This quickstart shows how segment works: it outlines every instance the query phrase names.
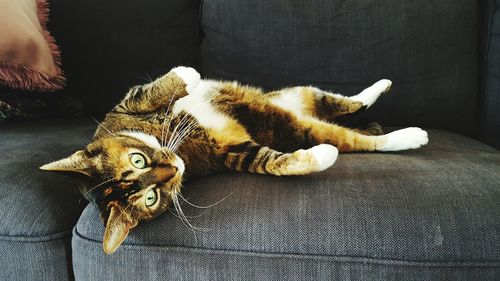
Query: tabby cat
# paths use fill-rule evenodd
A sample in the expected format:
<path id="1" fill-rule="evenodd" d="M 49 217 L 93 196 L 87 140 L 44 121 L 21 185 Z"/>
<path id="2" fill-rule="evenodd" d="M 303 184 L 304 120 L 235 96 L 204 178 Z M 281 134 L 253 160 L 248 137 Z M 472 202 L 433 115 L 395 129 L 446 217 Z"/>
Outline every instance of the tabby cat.
<path id="1" fill-rule="evenodd" d="M 181 213 L 179 202 L 181 185 L 184 180 L 226 170 L 281 176 L 288 175 L 304 175 L 324 170 L 333 165 L 339 152 L 366 151 L 394 151 L 418 148 L 428 142 L 427 132 L 419 128 L 407 128 L 384 135 L 379 125 L 373 123 L 367 130 L 351 129 L 333 123 L 337 117 L 345 116 L 370 107 L 380 95 L 390 90 L 391 80 L 381 80 L 355 96 L 347 97 L 323 91 L 313 87 L 297 87 L 266 93 L 260 89 L 235 83 L 200 79 L 200 74 L 192 68 L 176 67 L 167 74 L 148 84 L 131 88 L 124 98 L 106 117 L 98 127 L 91 143 L 67 158 L 41 166 L 41 170 L 75 172 L 89 176 L 99 184 L 84 191 L 84 195 L 97 206 L 105 227 L 103 242 L 104 253 L 110 254 L 115 251 L 139 221 L 152 219 L 164 212 L 171 203 Z"/>

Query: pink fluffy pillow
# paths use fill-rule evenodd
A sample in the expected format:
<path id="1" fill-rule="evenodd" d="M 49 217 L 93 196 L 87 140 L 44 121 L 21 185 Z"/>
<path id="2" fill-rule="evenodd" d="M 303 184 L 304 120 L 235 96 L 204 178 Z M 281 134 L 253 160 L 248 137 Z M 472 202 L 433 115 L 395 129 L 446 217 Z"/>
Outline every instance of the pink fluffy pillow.
<path id="1" fill-rule="evenodd" d="M 65 79 L 60 68 L 60 52 L 53 38 L 46 29 L 46 25 L 48 20 L 48 4 L 46 0 L 0 0 L 0 84 L 13 88 L 43 91 L 53 91 L 63 87 Z"/>

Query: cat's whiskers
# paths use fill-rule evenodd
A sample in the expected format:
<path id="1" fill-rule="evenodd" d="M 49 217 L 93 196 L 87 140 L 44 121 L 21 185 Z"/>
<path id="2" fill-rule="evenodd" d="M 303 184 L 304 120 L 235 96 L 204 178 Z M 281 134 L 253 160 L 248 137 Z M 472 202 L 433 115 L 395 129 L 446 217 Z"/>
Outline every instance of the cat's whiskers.
<path id="1" fill-rule="evenodd" d="M 164 137 L 165 139 L 164 134 L 164 128 L 166 120 L 168 117 L 168 108 L 164 113 L 164 117 L 163 121 L 161 125 L 161 133 L 160 140 L 160 144 L 163 148 Z"/>
<path id="2" fill-rule="evenodd" d="M 229 196 L 230 196 L 235 192 L 232 192 L 220 200 L 210 205 L 205 206 L 201 206 L 194 204 L 189 201 L 183 196 L 181 192 L 177 192 L 179 193 L 177 195 L 184 201 L 188 204 L 196 208 L 203 209 L 205 209 L 213 207 L 221 203 L 226 200 Z"/>
<path id="3" fill-rule="evenodd" d="M 193 120 L 188 124 L 185 127 L 178 135 L 176 140 L 172 144 L 170 148 L 174 153 L 178 148 L 189 135 L 196 129 L 198 125 L 195 119 L 193 117 Z"/>
<path id="4" fill-rule="evenodd" d="M 167 120 L 167 118 L 169 119 L 168 122 L 169 126 L 173 117 L 171 116 L 173 115 L 168 115 L 168 108 L 166 112 L 165 111 L 165 116 L 164 120 L 162 124 L 161 142 L 161 146 L 164 147 L 166 143 L 168 131 L 168 128 L 166 132 L 165 131 L 165 124 Z"/>
<path id="5" fill-rule="evenodd" d="M 170 137 L 168 144 L 167 142 L 166 148 L 172 150 L 174 145 L 177 143 L 178 139 L 182 137 L 184 135 L 186 128 L 192 124 L 194 122 L 193 117 L 189 116 L 187 119 L 183 119 L 176 127 L 172 133 L 171 138 Z"/>
<path id="6" fill-rule="evenodd" d="M 196 131 L 197 126 L 195 123 L 195 126 L 194 126 L 187 131 L 182 138 L 180 138 L 176 144 L 172 147 L 172 151 L 177 151 L 177 150 L 184 142 L 195 129 Z"/>
<path id="7" fill-rule="evenodd" d="M 176 89 L 170 99 L 169 103 L 165 112 L 165 117 L 162 123 L 161 134 L 161 142 L 162 148 L 165 144 L 166 135 L 164 135 L 165 123 L 168 115 L 169 120 L 168 124 L 167 133 L 170 128 L 170 124 L 172 120 L 173 116 L 172 113 L 169 117 L 168 113 L 172 104 L 172 102 L 177 94 L 178 93 L 178 89 Z"/>
<path id="8" fill-rule="evenodd" d="M 195 117 L 191 115 L 192 110 L 196 109 L 196 108 L 201 105 L 206 101 L 201 101 L 195 106 L 190 109 L 175 128 L 167 145 L 167 149 L 168 148 L 174 151 L 178 148 L 180 142 L 193 131 L 196 127 L 197 121 Z M 177 131 L 178 128 L 182 128 L 180 129 Z"/>
<path id="9" fill-rule="evenodd" d="M 182 131 L 182 130 L 186 123 L 189 118 L 187 119 L 183 118 L 179 124 L 175 127 L 173 132 L 172 133 L 171 137 L 168 142 L 166 147 L 170 149 L 172 148 L 172 146 L 176 141 Z M 177 130 L 178 129 L 180 130 Z"/>
<path id="10" fill-rule="evenodd" d="M 170 128 L 172 123 L 172 119 L 173 120 L 175 116 L 174 117 L 173 111 L 170 115 L 170 116 L 167 129 L 167 133 L 170 132 Z M 162 146 L 163 147 L 168 146 L 168 143 L 170 140 L 174 134 L 175 133 L 175 129 L 174 128 L 174 132 L 171 133 L 169 139 L 167 143 L 167 140 L 165 135 L 165 140 Z M 176 89 L 176 94 L 178 90 L 179 89 Z M 170 105 L 169 106 L 170 108 Z M 182 119 L 181 120 L 182 122 Z"/>
<path id="11" fill-rule="evenodd" d="M 146 73 L 148 80 L 149 78 L 149 83 L 152 83 L 153 81 L 153 80 L 149 74 L 150 73 Z"/>
<path id="12" fill-rule="evenodd" d="M 165 141 L 163 145 L 161 146 L 166 147 L 168 147 L 168 144 L 173 136 L 175 136 L 175 129 L 178 127 L 174 127 L 174 131 L 170 133 L 168 140 L 167 139 L 165 136 Z M 172 122 L 175 117 L 172 112 L 172 114 L 170 116 L 168 125 L 167 129 L 167 133 L 171 132 L 170 131 L 170 128 L 172 124 Z M 181 120 L 182 122 L 182 119 Z"/>
<path id="13" fill-rule="evenodd" d="M 189 118 L 194 118 L 191 114 L 192 111 L 202 105 L 207 101 L 203 100 L 197 103 L 197 104 L 190 108 L 188 112 L 186 112 L 179 122 L 174 128 L 166 145 L 167 148 L 171 147 L 172 141 L 175 136 L 176 138 L 177 128 L 178 130 L 180 126 L 184 126 L 184 125 L 188 120 L 189 122 Z M 170 123 L 169 125 L 169 130 L 170 128 Z M 185 119 L 188 118 L 187 120 Z"/>
<path id="14" fill-rule="evenodd" d="M 177 137 L 180 130 L 184 125 L 185 123 L 189 121 L 189 118 L 193 118 L 188 114 L 190 113 L 186 113 L 181 119 L 178 124 L 174 127 L 174 129 L 171 134 L 168 142 L 166 146 L 168 148 L 172 147 L 171 146 L 171 145 Z M 179 132 L 178 130 L 179 128 Z"/>
<path id="15" fill-rule="evenodd" d="M 194 126 L 190 126 L 189 128 L 187 127 L 179 134 L 178 135 L 175 140 L 170 146 L 169 148 L 174 154 L 180 145 L 189 135 L 195 128 Z"/>
<path id="16" fill-rule="evenodd" d="M 90 116 L 97 124 L 103 128 L 110 134 L 115 137 L 118 137 L 113 133 L 101 123 L 98 121 L 92 116 Z"/>
<path id="17" fill-rule="evenodd" d="M 174 115 L 173 112 L 171 112 L 169 118 L 167 129 L 166 133 L 163 140 L 162 141 L 162 147 L 164 147 L 167 143 L 167 135 L 170 131 L 171 123 L 172 125 L 172 120 L 174 119 Z M 170 105 L 169 106 L 170 108 Z"/>
<path id="18" fill-rule="evenodd" d="M 153 81 L 149 75 L 149 74 L 146 73 L 147 77 L 139 76 L 137 76 L 135 77 L 149 83 L 153 82 Z"/>
<path id="19" fill-rule="evenodd" d="M 181 205 L 179 201 L 177 192 L 173 192 L 171 195 L 171 198 L 176 211 L 180 218 L 182 223 L 188 228 L 192 230 L 195 235 L 195 231 L 200 231 L 198 232 L 207 231 L 210 229 L 208 229 L 194 226 L 189 220 L 182 210 Z"/>
<path id="20" fill-rule="evenodd" d="M 184 121 L 183 128 L 184 130 L 180 131 L 179 129 L 179 136 L 183 131 L 184 133 L 186 128 L 188 128 L 192 127 L 192 126 L 197 124 L 197 119 L 193 116 L 189 115 L 188 120 L 187 118 L 185 123 Z"/>
<path id="21" fill-rule="evenodd" d="M 179 133 L 183 127 L 189 120 L 191 117 L 191 116 L 186 115 L 182 117 L 180 121 L 175 126 L 169 137 L 168 141 L 166 143 L 163 147 L 168 148 L 170 148 L 173 141 L 177 138 Z M 169 122 L 168 131 L 170 131 L 170 124 Z M 173 115 L 172 118 L 173 120 Z M 187 116 L 187 120 L 186 118 Z"/>
<path id="22" fill-rule="evenodd" d="M 182 218 L 179 216 L 174 212 L 172 212 L 176 209 L 168 208 L 168 210 L 171 214 L 180 219 Z M 192 216 L 188 216 L 186 215 L 187 218 L 197 218 L 202 216 L 207 212 L 205 211 L 201 213 L 202 214 Z"/>

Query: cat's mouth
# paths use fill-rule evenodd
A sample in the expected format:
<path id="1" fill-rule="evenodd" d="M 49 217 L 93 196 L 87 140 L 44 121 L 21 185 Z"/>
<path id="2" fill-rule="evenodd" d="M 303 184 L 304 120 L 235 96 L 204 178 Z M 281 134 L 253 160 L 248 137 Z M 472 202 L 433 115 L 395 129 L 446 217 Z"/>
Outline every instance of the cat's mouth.
<path id="1" fill-rule="evenodd" d="M 159 185 L 163 185 L 168 184 L 175 181 L 181 180 L 185 170 L 184 161 L 180 157 L 176 156 L 173 162 L 160 163 L 151 173 L 153 177 L 155 182 Z"/>

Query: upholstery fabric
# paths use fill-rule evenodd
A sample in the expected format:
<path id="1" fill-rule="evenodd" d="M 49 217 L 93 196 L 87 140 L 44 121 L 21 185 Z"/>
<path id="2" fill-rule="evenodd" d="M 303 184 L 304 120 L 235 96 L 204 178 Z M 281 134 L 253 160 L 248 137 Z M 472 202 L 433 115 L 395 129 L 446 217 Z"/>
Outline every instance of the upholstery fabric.
<path id="1" fill-rule="evenodd" d="M 3 159 L 0 163 L 0 271 L 0 280 L 67 280 L 72 278 L 70 242 L 71 231 L 86 203 L 78 191 L 78 180 L 71 177 L 37 170 L 41 165 L 67 156 L 85 145 L 90 139 L 96 126 L 93 121 L 46 119 L 48 120 L 15 122 L 0 125 L 0 143 Z"/>
<path id="2" fill-rule="evenodd" d="M 406 126 L 410 124 L 426 127 L 447 129 L 471 135 L 476 129 L 477 81 L 477 36 L 477 4 L 475 0 L 442 1 L 386 1 L 316 0 L 312 1 L 284 0 L 268 1 L 246 0 L 227 0 L 223 1 L 203 1 L 201 23 L 205 36 L 202 43 L 201 62 L 202 74 L 208 77 L 237 80 L 271 89 L 295 85 L 312 85 L 346 95 L 353 95 L 380 79 L 387 78 L 394 82 L 392 93 L 379 101 L 371 110 L 371 118 L 387 125 Z"/>
<path id="3" fill-rule="evenodd" d="M 97 117 L 107 112 L 122 99 L 128 89 L 134 85 L 147 83 L 178 65 L 196 65 L 199 55 L 200 36 L 198 20 L 198 0 L 153 0 L 146 3 L 141 0 L 105 1 L 96 0 L 52 0 L 50 28 L 60 44 L 64 56 L 65 73 L 69 79 L 64 92 L 71 94 L 83 102 L 88 112 Z"/>
<path id="4" fill-rule="evenodd" d="M 38 239 L 26 239 L 5 240 L 5 237 L 0 238 L 0 250 L 1 254 L 0 261 L 2 262 L 0 266 L 0 280 L 7 281 L 34 281 L 45 280 L 58 281 L 73 280 L 71 261 L 70 236 L 67 232 L 63 236 L 45 237 Z"/>
<path id="5" fill-rule="evenodd" d="M 51 91 L 59 89 L 63 86 L 64 79 L 60 66 L 60 55 L 59 50 L 53 38 L 46 29 L 48 14 L 47 0 L 0 0 L 0 84 L 19 89 L 27 89 L 41 91 Z"/>
<path id="6" fill-rule="evenodd" d="M 482 139 L 500 149 L 500 0 L 488 0 L 483 4 L 485 11 L 483 11 L 484 20 L 483 29 L 485 33 L 482 47 L 485 59 L 482 75 L 482 86 L 483 92 L 481 98 L 480 114 L 481 118 L 480 134 Z"/>
<path id="7" fill-rule="evenodd" d="M 456 134 L 432 130 L 429 145 L 420 150 L 395 153 L 361 153 L 340 155 L 334 167 L 322 173 L 301 177 L 277 177 L 230 173 L 215 175 L 185 183 L 184 197 L 194 204 L 204 206 L 226 199 L 210 208 L 200 209 L 184 204 L 183 208 L 193 224 L 208 230 L 192 233 L 172 213 L 166 213 L 153 221 L 140 223 L 113 255 L 105 256 L 102 249 L 103 226 L 93 205 L 86 207 L 75 228 L 72 245 L 75 276 L 77 280 L 126 280 L 142 278 L 149 280 L 333 280 L 339 278 L 347 280 L 499 280 L 500 274 L 500 153 L 488 146 Z"/>

